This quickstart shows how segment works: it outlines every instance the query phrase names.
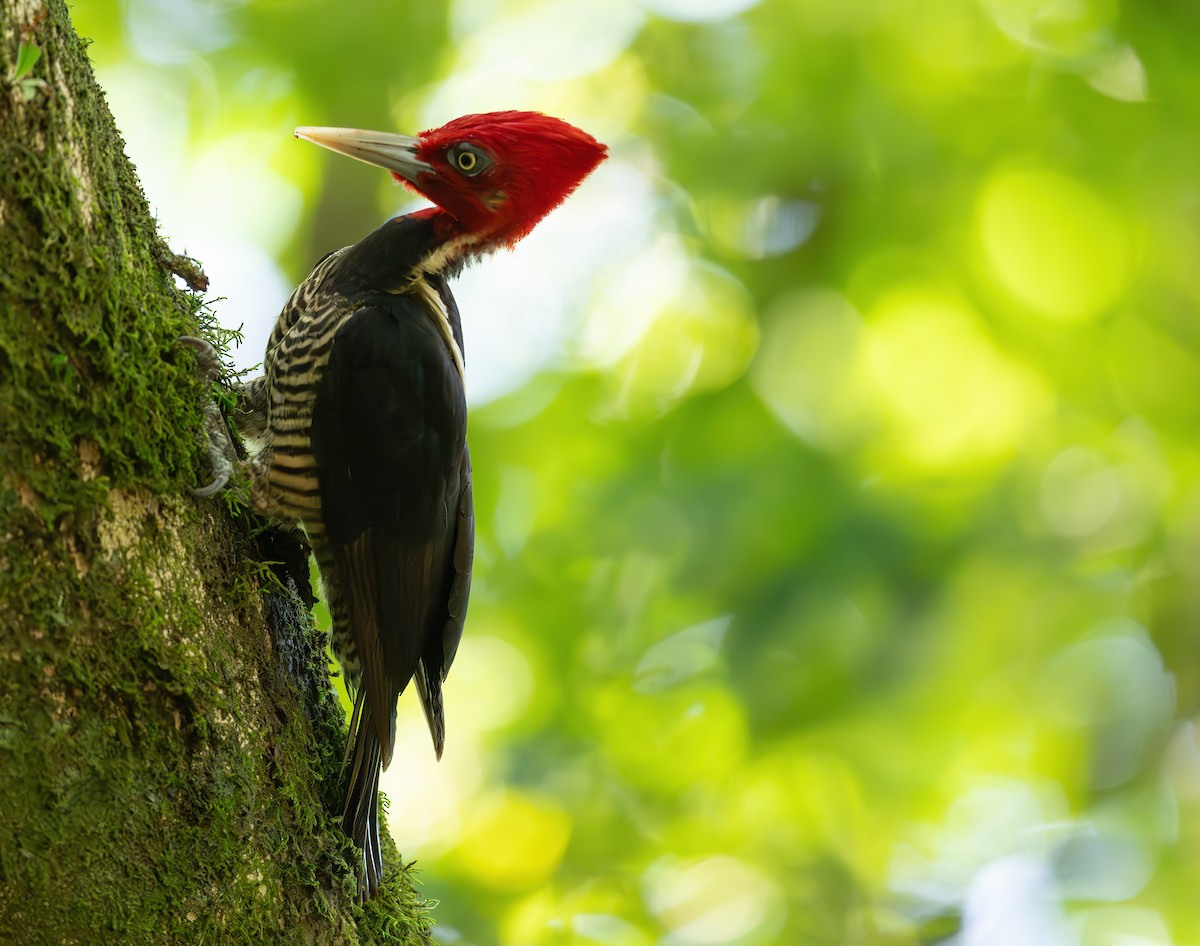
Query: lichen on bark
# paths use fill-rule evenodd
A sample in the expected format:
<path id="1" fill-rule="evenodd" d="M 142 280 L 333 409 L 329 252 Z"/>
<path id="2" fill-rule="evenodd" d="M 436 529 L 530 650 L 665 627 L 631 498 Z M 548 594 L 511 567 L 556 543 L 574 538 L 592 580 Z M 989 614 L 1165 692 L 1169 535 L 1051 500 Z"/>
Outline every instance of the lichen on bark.
<path id="1" fill-rule="evenodd" d="M 63 2 L 0 1 L 0 451 L 0 943 L 427 943 L 428 918 L 393 848 L 383 897 L 362 909 L 354 903 L 353 855 L 335 819 L 343 717 L 329 687 L 323 637 L 312 628 L 296 567 L 274 573 L 266 567 L 257 524 L 230 511 L 234 504 L 193 501 L 185 489 L 207 475 L 199 448 L 203 391 L 176 337 L 197 332 L 200 300 L 175 286 L 161 262 L 168 257 Z M 36 44 L 42 54 L 29 76 L 14 75 L 21 44 Z"/>

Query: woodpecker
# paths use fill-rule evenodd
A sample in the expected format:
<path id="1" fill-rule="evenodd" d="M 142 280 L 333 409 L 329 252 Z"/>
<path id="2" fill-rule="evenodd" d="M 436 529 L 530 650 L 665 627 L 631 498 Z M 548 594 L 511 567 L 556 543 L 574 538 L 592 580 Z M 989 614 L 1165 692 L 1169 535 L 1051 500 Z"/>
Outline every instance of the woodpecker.
<path id="1" fill-rule="evenodd" d="M 362 853 L 357 886 L 361 900 L 376 892 L 383 868 L 378 819 L 379 774 L 393 760 L 397 699 L 413 679 L 440 760 L 445 740 L 442 686 L 462 636 L 471 580 L 474 534 L 471 467 L 466 438 L 463 337 L 459 314 L 447 282 L 468 261 L 516 243 L 580 184 L 606 156 L 606 146 L 564 121 L 534 112 L 507 111 L 466 116 L 416 136 L 344 128 L 298 127 L 294 136 L 380 168 L 436 205 L 389 220 L 357 243 L 324 257 L 286 302 L 268 342 L 262 377 L 236 386 L 235 424 L 255 449 L 249 464 L 252 503 L 259 513 L 301 524 L 313 548 L 332 620 L 332 645 L 354 702 L 343 764 L 347 781 L 342 817 L 343 828 Z M 227 463 L 214 482 L 196 493 L 212 496 L 229 477 Z"/>

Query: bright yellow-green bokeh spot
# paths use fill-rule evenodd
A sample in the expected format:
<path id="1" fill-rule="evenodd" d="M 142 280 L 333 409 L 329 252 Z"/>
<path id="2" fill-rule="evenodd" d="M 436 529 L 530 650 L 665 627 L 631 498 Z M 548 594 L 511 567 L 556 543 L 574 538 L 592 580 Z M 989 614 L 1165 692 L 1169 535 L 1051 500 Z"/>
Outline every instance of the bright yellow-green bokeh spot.
<path id="1" fill-rule="evenodd" d="M 867 379 L 889 428 L 888 444 L 904 463 L 919 470 L 947 470 L 987 463 L 1011 454 L 1045 405 L 1048 394 L 1035 373 L 998 350 L 978 317 L 963 300 L 935 288 L 916 285 L 895 290 L 880 297 L 869 314 L 863 362 Z"/>
<path id="2" fill-rule="evenodd" d="M 453 668 L 457 688 L 471 696 L 458 711 L 463 723 L 476 731 L 486 731 L 504 728 L 519 719 L 529 706 L 534 696 L 534 673 L 526 654 L 501 637 L 473 633 L 470 648 L 460 649 Z"/>
<path id="3" fill-rule="evenodd" d="M 977 227 L 986 263 L 1002 286 L 1031 312 L 1048 319 L 1066 322 L 1087 321 L 1112 305 L 1125 289 L 1129 277 L 1130 253 L 1125 224 L 1103 199 L 1075 179 L 1047 170 L 1000 171 L 987 180 L 977 200 Z"/>
<path id="4" fill-rule="evenodd" d="M 650 695 L 615 686 L 598 695 L 595 708 L 596 724 L 605 750 L 625 778 L 642 788 L 670 793 L 716 780 L 735 770 L 745 754 L 747 737 L 743 709 L 729 691 L 716 686 L 694 686 L 681 687 Z"/>
<path id="5" fill-rule="evenodd" d="M 502 941 L 513 946 L 537 946 L 542 943 L 554 941 L 558 934 L 549 932 L 562 923 L 562 913 L 550 886 L 545 886 L 537 889 L 516 903 L 508 912 L 501 926 Z"/>
<path id="6" fill-rule="evenodd" d="M 1012 64 L 1021 55 L 997 30 L 977 4 L 960 0 L 922 0 L 919 15 L 901 13 L 895 16 L 891 38 L 904 53 L 903 62 L 910 67 L 894 78 L 896 82 L 924 97 L 951 98 L 961 94 L 963 82 L 984 81 L 992 74 Z"/>
<path id="7" fill-rule="evenodd" d="M 532 889 L 545 881 L 553 872 L 561 860 L 571 833 L 571 819 L 560 807 L 547 799 L 508 789 L 483 804 L 463 834 L 463 843 L 456 854 L 460 865 L 480 883 L 498 891 L 514 892 Z"/>

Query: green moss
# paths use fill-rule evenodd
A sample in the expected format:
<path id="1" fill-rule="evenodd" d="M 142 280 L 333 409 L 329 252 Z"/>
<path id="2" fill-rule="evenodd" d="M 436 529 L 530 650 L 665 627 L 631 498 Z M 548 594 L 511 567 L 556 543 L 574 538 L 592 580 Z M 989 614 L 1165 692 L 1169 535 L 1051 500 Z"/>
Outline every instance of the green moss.
<path id="1" fill-rule="evenodd" d="M 169 260 L 61 1 L 19 23 L 0 17 L 0 76 L 11 76 L 18 33 L 44 51 L 29 75 L 44 82 L 29 99 L 0 112 L 0 381 L 0 884 L 0 943 L 427 943 L 423 905 L 393 849 L 382 896 L 363 909 L 354 904 L 353 853 L 335 819 L 344 720 L 325 673 L 324 637 L 314 630 L 294 580 L 267 569 L 250 523 L 219 502 L 193 502 L 185 490 L 207 476 L 199 445 L 203 391 L 193 375 L 192 356 L 174 342 L 204 317 L 198 297 L 176 288 L 161 262 Z"/>

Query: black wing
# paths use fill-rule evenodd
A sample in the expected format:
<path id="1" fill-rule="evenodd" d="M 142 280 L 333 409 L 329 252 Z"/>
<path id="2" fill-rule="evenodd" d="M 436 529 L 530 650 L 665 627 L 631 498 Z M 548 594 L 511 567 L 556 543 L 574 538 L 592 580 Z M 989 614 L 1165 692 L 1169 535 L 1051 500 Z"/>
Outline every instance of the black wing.
<path id="1" fill-rule="evenodd" d="M 376 296 L 347 320 L 335 337 L 317 393 L 311 431 L 312 447 L 320 478 L 323 518 L 337 582 L 345 603 L 362 670 L 363 724 L 372 727 L 386 767 L 394 744 L 395 701 L 415 673 L 439 755 L 444 735 L 439 682 L 461 634 L 469 582 L 473 528 L 469 459 L 466 449 L 466 410 L 462 379 L 434 316 L 416 295 Z"/>

